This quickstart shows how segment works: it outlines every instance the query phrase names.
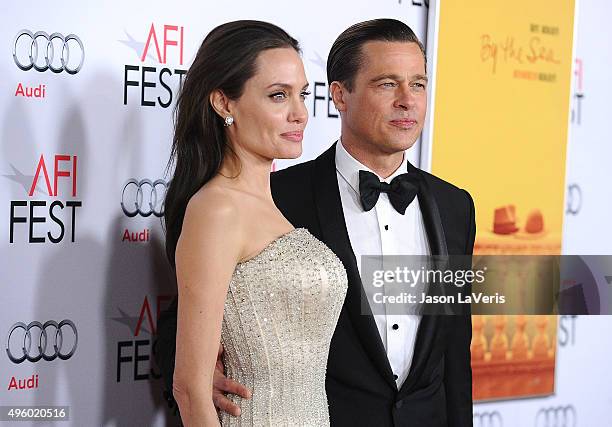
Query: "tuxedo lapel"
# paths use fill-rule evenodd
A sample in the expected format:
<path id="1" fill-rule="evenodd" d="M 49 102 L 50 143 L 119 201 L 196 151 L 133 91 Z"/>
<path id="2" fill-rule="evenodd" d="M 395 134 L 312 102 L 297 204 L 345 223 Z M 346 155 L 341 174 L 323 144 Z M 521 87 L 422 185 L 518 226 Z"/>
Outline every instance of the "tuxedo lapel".
<path id="1" fill-rule="evenodd" d="M 408 172 L 418 174 L 422 177 L 418 197 L 419 203 L 432 255 L 446 256 L 448 253 L 445 235 L 436 201 L 428 184 L 425 174 L 419 169 L 415 167 L 408 161 Z"/>
<path id="2" fill-rule="evenodd" d="M 365 296 L 354 253 L 351 246 L 345 221 L 338 185 L 335 162 L 335 154 L 336 144 L 334 144 L 315 160 L 313 181 L 316 210 L 321 229 L 322 240 L 330 247 L 344 264 L 347 274 L 349 286 L 347 292 L 345 306 L 362 344 L 368 355 L 382 375 L 392 387 L 396 387 L 391 368 L 368 302 Z"/>
<path id="3" fill-rule="evenodd" d="M 427 182 L 426 177 L 419 169 L 408 163 L 408 172 L 418 173 L 421 177 L 421 183 L 418 195 L 418 199 L 429 244 L 432 256 L 447 256 L 448 252 L 444 230 L 436 201 Z M 400 398 L 410 390 L 421 374 L 426 366 L 433 348 L 441 333 L 441 320 L 438 316 L 424 315 L 419 324 L 411 366 L 408 376 L 400 388 Z"/>

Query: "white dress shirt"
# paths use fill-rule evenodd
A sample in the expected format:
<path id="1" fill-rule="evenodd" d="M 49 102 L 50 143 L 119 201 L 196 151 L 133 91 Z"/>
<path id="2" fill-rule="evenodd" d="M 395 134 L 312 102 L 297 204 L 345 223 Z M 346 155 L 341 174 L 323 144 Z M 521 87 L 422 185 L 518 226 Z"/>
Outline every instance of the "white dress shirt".
<path id="1" fill-rule="evenodd" d="M 361 255 L 385 256 L 390 255 L 429 255 L 430 253 L 422 216 L 417 197 L 407 208 L 404 215 L 397 212 L 392 206 L 386 193 L 381 193 L 374 208 L 366 212 L 362 208 L 359 196 L 359 170 L 365 170 L 374 173 L 349 154 L 339 140 L 336 146 L 335 161 L 341 202 L 350 242 L 361 274 Z M 417 331 L 421 316 L 409 315 L 375 314 L 374 318 L 399 390 L 408 375 L 413 357 Z M 407 158 L 405 154 L 402 164 L 390 177 L 379 179 L 388 183 L 395 177 L 407 171 Z"/>

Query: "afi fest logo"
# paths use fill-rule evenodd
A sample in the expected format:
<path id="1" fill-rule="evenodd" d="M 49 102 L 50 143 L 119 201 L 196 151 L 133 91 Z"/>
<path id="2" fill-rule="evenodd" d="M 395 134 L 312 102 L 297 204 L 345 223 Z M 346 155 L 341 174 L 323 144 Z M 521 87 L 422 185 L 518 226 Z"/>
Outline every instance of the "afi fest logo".
<path id="1" fill-rule="evenodd" d="M 324 117 L 337 119 L 339 115 L 331 98 L 328 85 L 326 81 L 315 80 L 313 83 L 312 112 L 312 117 L 322 116 Z M 324 76 L 326 72 L 326 61 L 315 51 L 313 57 L 309 60 L 320 69 Z"/>
<path id="2" fill-rule="evenodd" d="M 128 64 L 124 65 L 123 105 L 138 103 L 142 107 L 153 107 L 160 106 L 165 109 L 170 106 L 178 91 L 182 85 L 183 77 L 187 70 L 183 68 L 184 64 L 184 27 L 176 25 L 160 24 L 151 23 L 148 33 L 143 33 L 141 38 L 134 38 L 126 31 L 126 40 L 119 40 L 135 53 L 139 61 L 137 65 Z M 156 64 L 154 66 L 144 64 Z M 182 68 L 176 68 L 178 64 Z"/>
<path id="3" fill-rule="evenodd" d="M 121 316 L 111 318 L 116 322 L 120 323 L 129 328 L 130 334 L 128 339 L 117 342 L 116 382 L 121 382 L 127 380 L 137 381 L 161 378 L 161 374 L 154 370 L 151 362 L 155 353 L 156 341 L 156 328 L 157 320 L 162 309 L 162 303 L 166 304 L 174 297 L 171 295 L 160 295 L 151 300 L 156 304 L 154 313 L 152 309 L 149 298 L 145 296 L 138 312 L 138 317 L 132 317 L 122 310 L 118 309 Z M 133 374 L 126 377 L 125 373 Z"/>
<path id="4" fill-rule="evenodd" d="M 56 32 L 49 34 L 44 31 L 33 32 L 24 28 L 16 34 L 12 44 L 12 55 L 16 66 L 23 71 L 51 72 L 57 74 L 66 73 L 74 76 L 82 69 L 85 56 L 84 46 L 80 38 L 74 34 L 63 35 L 62 33 Z M 46 84 L 28 86 L 19 82 L 15 91 L 14 97 L 35 98 L 46 98 Z"/>
<path id="5" fill-rule="evenodd" d="M 45 243 L 49 241 L 53 243 L 59 243 L 66 239 L 73 243 L 76 239 L 76 224 L 77 208 L 82 207 L 82 201 L 73 199 L 77 197 L 77 171 L 78 159 L 76 155 L 64 154 L 55 154 L 52 158 L 41 155 L 32 176 L 25 175 L 11 165 L 15 173 L 6 177 L 22 185 L 28 197 L 24 200 L 10 200 L 10 223 L 9 242 Z M 51 200 L 40 200 L 35 197 L 42 194 Z M 61 185 L 63 191 L 60 191 L 60 183 L 68 185 Z M 68 195 L 72 200 L 65 200 Z"/>
<path id="6" fill-rule="evenodd" d="M 559 317 L 559 321 L 558 342 L 561 347 L 571 347 L 575 346 L 576 342 L 576 323 L 578 316 L 576 315 L 564 315 Z"/>

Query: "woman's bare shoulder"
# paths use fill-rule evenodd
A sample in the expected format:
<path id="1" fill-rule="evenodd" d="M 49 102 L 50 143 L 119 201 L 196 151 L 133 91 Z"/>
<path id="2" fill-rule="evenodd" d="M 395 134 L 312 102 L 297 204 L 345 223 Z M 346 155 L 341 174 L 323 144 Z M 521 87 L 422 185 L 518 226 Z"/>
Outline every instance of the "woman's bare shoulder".
<path id="1" fill-rule="evenodd" d="M 240 208 L 242 204 L 239 195 L 235 190 L 210 182 L 199 189 L 189 201 L 186 210 L 186 215 L 190 213 L 202 219 L 218 221 L 225 221 L 236 222 L 239 218 L 243 209 Z"/>
<path id="2" fill-rule="evenodd" d="M 211 243 L 215 245 L 222 244 L 231 246 L 232 252 L 236 251 L 237 257 L 242 253 L 244 245 L 244 223 L 244 209 L 236 192 L 211 183 L 202 187 L 189 201 L 186 208 L 180 239 L 189 241 L 196 245 Z"/>

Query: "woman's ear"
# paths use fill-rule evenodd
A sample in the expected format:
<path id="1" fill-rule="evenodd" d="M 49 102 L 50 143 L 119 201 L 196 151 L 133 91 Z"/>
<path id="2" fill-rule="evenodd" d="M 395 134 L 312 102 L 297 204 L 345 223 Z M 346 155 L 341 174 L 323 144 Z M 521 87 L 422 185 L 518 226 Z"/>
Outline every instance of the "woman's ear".
<path id="1" fill-rule="evenodd" d="M 229 116 L 231 116 L 231 112 L 229 110 L 229 100 L 221 90 L 216 89 L 211 92 L 209 97 L 209 101 L 211 105 L 218 115 L 223 119 Z"/>

